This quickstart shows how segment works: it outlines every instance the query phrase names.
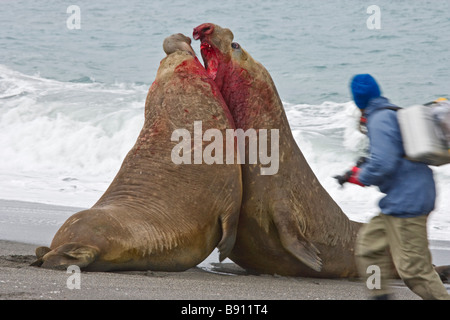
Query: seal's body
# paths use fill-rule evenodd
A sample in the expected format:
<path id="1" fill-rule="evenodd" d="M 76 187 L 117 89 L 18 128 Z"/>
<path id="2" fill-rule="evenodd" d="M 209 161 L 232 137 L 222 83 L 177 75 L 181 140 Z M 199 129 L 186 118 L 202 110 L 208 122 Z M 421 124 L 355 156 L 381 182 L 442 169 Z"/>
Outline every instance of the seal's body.
<path id="1" fill-rule="evenodd" d="M 231 31 L 213 24 L 207 23 L 194 28 L 194 39 L 201 39 L 201 51 L 209 74 L 216 81 L 231 112 L 237 128 L 247 129 L 279 129 L 279 171 L 272 175 L 261 175 L 262 164 L 243 164 L 242 169 L 244 191 L 236 243 L 230 258 L 239 265 L 252 272 L 284 275 L 289 276 L 344 277 L 358 276 L 354 260 L 354 247 L 356 236 L 361 224 L 350 220 L 320 184 L 304 157 L 292 135 L 283 106 L 271 77 L 267 70 L 236 43 L 232 42 L 233 36 Z M 266 145 L 271 145 L 270 138 Z"/>
<path id="2" fill-rule="evenodd" d="M 69 265 L 77 265 L 86 270 L 98 271 L 119 270 L 142 270 L 181 271 L 195 266 L 207 257 L 217 245 L 221 260 L 228 256 L 234 244 L 242 193 L 240 165 L 234 164 L 175 164 L 171 158 L 178 141 L 171 141 L 174 130 L 181 129 L 193 133 L 194 121 L 202 121 L 203 129 L 213 128 L 223 131 L 234 128 L 229 111 L 215 83 L 206 75 L 206 71 L 193 53 L 189 38 L 177 34 L 166 39 L 164 45 L 167 57 L 162 60 L 155 80 L 148 93 L 145 108 L 145 123 L 134 146 L 129 152 L 114 180 L 104 194 L 92 208 L 75 214 L 68 219 L 57 232 L 49 248 L 41 247 L 36 250 L 38 258 L 36 264 L 45 267 L 65 267 Z"/>

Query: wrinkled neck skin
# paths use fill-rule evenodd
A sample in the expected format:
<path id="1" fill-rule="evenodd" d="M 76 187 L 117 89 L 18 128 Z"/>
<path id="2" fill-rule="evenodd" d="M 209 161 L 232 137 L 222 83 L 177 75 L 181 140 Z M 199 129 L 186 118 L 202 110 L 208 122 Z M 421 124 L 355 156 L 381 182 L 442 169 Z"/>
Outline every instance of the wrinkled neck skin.
<path id="1" fill-rule="evenodd" d="M 145 107 L 145 122 L 144 128 L 150 135 L 158 133 L 159 122 L 163 119 L 170 119 L 169 123 L 173 125 L 170 131 L 170 133 L 175 129 L 184 128 L 188 119 L 192 120 L 188 123 L 192 125 L 194 121 L 202 118 L 202 112 L 201 108 L 197 108 L 198 116 L 195 115 L 192 109 L 188 114 L 186 109 L 181 108 L 176 104 L 171 105 L 166 103 L 163 104 L 164 94 L 155 94 L 160 90 L 173 93 L 178 92 L 187 92 L 194 82 L 202 81 L 209 84 L 213 95 L 218 99 L 224 101 L 220 91 L 197 57 L 194 57 L 187 52 L 178 51 L 168 56 L 162 60 L 158 69 L 156 78 L 151 87 L 147 96 Z M 227 118 L 230 125 L 234 128 L 234 121 L 228 108 L 224 102 L 222 108 Z"/>
<path id="2" fill-rule="evenodd" d="M 212 128 L 223 130 L 228 127 L 234 127 L 232 116 L 216 85 L 197 58 L 192 56 L 188 52 L 177 51 L 162 60 L 155 79 L 147 95 L 145 107 L 145 121 L 143 126 L 134 146 L 129 152 L 113 182 L 97 204 L 105 205 L 114 202 L 131 203 L 126 199 L 133 198 L 133 207 L 141 205 L 143 209 L 147 205 L 149 192 L 155 185 L 151 182 L 159 175 L 162 168 L 171 168 L 176 166 L 172 161 L 169 145 L 175 146 L 175 142 L 171 141 L 172 132 L 177 129 L 187 129 L 192 132 L 195 121 L 203 119 L 203 131 Z M 228 126 L 222 121 L 217 122 L 213 117 L 219 116 L 220 112 L 208 104 L 213 100 L 219 103 L 228 121 Z"/>
<path id="3" fill-rule="evenodd" d="M 236 127 L 246 130 L 251 128 L 256 129 L 272 129 L 289 130 L 288 122 L 283 111 L 283 107 L 274 84 L 269 74 L 265 68 L 258 63 L 253 61 L 244 67 L 230 56 L 221 52 L 213 47 L 202 46 L 202 54 L 209 76 L 214 79 L 233 117 Z M 251 68 L 252 63 L 258 68 Z M 252 59 L 247 53 L 248 59 Z"/>

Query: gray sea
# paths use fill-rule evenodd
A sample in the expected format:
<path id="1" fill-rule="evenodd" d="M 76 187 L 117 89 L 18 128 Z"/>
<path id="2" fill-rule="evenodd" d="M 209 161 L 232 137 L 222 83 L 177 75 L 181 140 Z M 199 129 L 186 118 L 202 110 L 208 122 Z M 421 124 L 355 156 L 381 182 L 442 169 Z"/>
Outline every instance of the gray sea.
<path id="1" fill-rule="evenodd" d="M 0 0 L 0 199 L 26 201 L 67 206 L 89 207 L 102 195 L 117 172 L 124 157 L 136 140 L 143 123 L 145 97 L 163 57 L 162 43 L 165 37 L 178 32 L 192 37 L 192 29 L 201 23 L 212 22 L 232 30 L 235 40 L 269 70 L 276 84 L 297 142 L 320 181 L 345 212 L 354 220 L 366 221 L 377 212 L 377 202 L 382 195 L 376 188 L 362 188 L 355 186 L 340 188 L 332 177 L 348 170 L 367 145 L 366 138 L 357 130 L 358 112 L 350 98 L 349 81 L 356 73 L 371 73 L 379 82 L 384 96 L 402 107 L 425 103 L 440 97 L 450 98 L 450 1 L 359 1 L 353 0 L 331 1 L 234 1 L 102 1 Z M 439 195 L 429 226 L 430 239 L 450 240 L 450 165 L 433 167 Z M 44 215 L 33 220 L 21 219 L 20 215 L 4 215 L 0 215 L 3 230 L 20 224 L 20 230 L 9 240 L 27 240 L 27 229 L 36 224 L 58 226 L 52 218 Z M 193 40 L 193 48 L 199 55 L 199 43 Z"/>

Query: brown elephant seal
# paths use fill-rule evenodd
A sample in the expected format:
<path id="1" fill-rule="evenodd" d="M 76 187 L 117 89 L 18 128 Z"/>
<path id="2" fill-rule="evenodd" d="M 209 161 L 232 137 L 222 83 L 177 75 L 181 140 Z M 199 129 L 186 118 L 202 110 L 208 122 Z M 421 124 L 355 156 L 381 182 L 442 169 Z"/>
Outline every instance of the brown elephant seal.
<path id="1" fill-rule="evenodd" d="M 242 168 L 243 185 L 244 191 L 236 242 L 229 258 L 245 269 L 258 273 L 277 274 L 287 276 L 338 277 L 353 277 L 358 275 L 354 259 L 354 246 L 356 237 L 361 224 L 350 220 L 321 185 L 305 159 L 292 135 L 284 109 L 271 76 L 263 66 L 257 62 L 238 44 L 233 42 L 232 31 L 207 22 L 194 29 L 194 39 L 201 39 L 201 52 L 208 72 L 218 85 L 233 117 L 236 127 L 245 130 L 252 129 L 279 129 L 279 168 L 277 173 L 272 175 L 262 175 L 260 170 L 262 163 L 244 164 Z"/>
<path id="2" fill-rule="evenodd" d="M 195 266 L 206 258 L 218 246 L 221 261 L 230 254 L 234 244 L 242 193 L 240 165 L 234 164 L 174 164 L 173 157 L 178 151 L 179 138 L 173 139 L 173 133 L 180 129 L 185 133 L 193 133 L 194 121 L 202 121 L 203 130 L 210 128 L 222 131 L 234 127 L 230 113 L 214 82 L 207 75 L 203 66 L 193 54 L 189 38 L 179 34 L 165 39 L 164 46 L 167 56 L 161 61 L 156 78 L 149 90 L 145 105 L 145 122 L 136 143 L 126 156 L 118 173 L 105 193 L 91 209 L 79 212 L 70 217 L 57 232 L 49 248 L 41 247 L 36 250 L 38 259 L 34 265 L 51 268 L 75 265 L 89 271 L 132 270 L 182 271 Z"/>

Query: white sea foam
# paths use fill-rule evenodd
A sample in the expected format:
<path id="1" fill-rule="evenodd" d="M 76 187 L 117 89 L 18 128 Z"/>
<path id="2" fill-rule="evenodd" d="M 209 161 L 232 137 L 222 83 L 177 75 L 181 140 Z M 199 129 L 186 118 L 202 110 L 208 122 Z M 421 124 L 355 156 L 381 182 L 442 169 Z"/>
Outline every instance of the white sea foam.
<path id="1" fill-rule="evenodd" d="M 149 85 L 119 84 L 108 85 L 94 82 L 83 83 L 61 82 L 43 78 L 38 75 L 29 76 L 0 65 L 0 199 L 29 201 L 70 206 L 89 207 L 102 195 L 119 169 L 124 157 L 135 142 L 144 122 L 144 102 Z M 351 168 L 360 155 L 364 154 L 368 144 L 365 136 L 358 131 L 359 112 L 352 102 L 340 103 L 326 101 L 319 105 L 284 103 L 294 137 L 312 169 L 322 184 L 350 218 L 359 221 L 366 221 L 378 211 L 377 203 L 382 195 L 375 187 L 363 188 L 348 184 L 341 188 L 333 177 Z M 431 239 L 450 240 L 450 199 L 444 195 L 450 190 L 450 164 L 434 169 L 439 195 L 435 212 L 431 215 L 429 227 Z"/>
<path id="2" fill-rule="evenodd" d="M 96 83 L 68 83 L 45 79 L 38 76 L 27 76 L 0 65 L 0 85 L 4 93 L 0 98 L 0 153 L 1 165 L 0 198 L 38 201 L 49 203 L 87 206 L 93 201 L 115 175 L 124 157 L 134 143 L 143 124 L 144 116 L 144 100 L 148 87 L 122 84 L 108 85 Z M 73 197 L 67 198 L 67 193 L 80 193 L 87 193 L 78 200 Z"/>

